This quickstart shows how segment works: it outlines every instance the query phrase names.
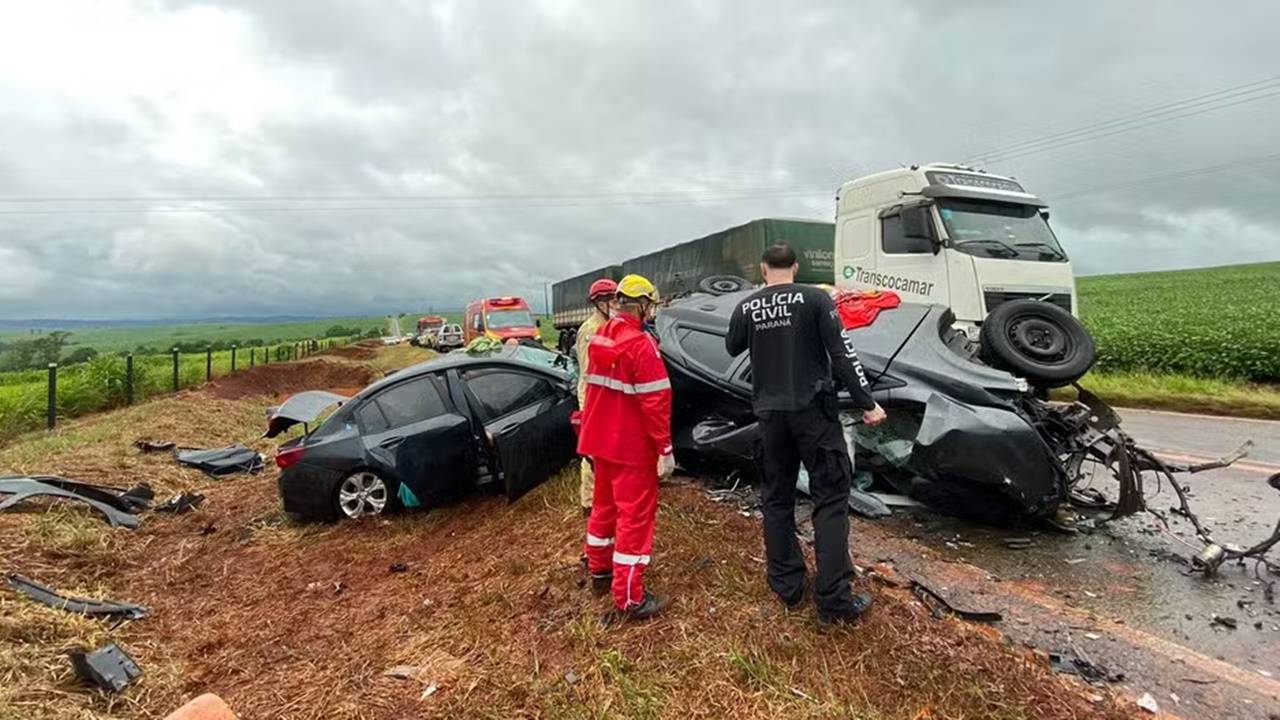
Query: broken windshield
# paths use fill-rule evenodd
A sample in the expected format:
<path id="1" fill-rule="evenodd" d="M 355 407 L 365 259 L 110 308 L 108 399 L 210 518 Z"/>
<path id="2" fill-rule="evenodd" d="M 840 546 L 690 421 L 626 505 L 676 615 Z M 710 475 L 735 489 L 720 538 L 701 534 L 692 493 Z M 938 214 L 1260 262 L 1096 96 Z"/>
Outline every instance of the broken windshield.
<path id="1" fill-rule="evenodd" d="M 1067 257 L 1045 219 L 1036 207 L 998 202 L 952 199 L 943 199 L 938 202 L 939 212 L 953 248 L 965 253 L 986 257 L 1039 261 L 1065 262 Z"/>

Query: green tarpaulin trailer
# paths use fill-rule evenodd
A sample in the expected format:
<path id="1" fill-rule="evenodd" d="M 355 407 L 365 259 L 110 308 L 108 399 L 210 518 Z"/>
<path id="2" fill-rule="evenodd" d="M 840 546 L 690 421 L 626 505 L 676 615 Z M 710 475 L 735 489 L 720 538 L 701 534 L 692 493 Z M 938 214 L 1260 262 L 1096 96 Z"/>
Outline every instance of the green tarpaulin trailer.
<path id="1" fill-rule="evenodd" d="M 617 281 L 623 276 L 622 265 L 612 265 L 592 271 L 555 283 L 552 288 L 553 325 L 559 329 L 575 328 L 587 319 L 591 311 L 588 295 L 590 285 L 598 279 L 607 278 Z"/>
<path id="2" fill-rule="evenodd" d="M 559 328 L 579 325 L 588 316 L 590 309 L 586 294 L 590 283 L 599 277 L 611 277 L 615 280 L 626 274 L 641 274 L 654 282 L 662 296 L 668 298 L 698 291 L 700 283 L 716 276 L 731 276 L 743 278 L 753 285 L 762 282 L 759 267 L 760 257 L 766 247 L 777 242 L 786 242 L 795 249 L 800 263 L 799 282 L 833 284 L 834 280 L 834 223 L 800 219 L 756 219 L 748 223 L 625 261 L 619 266 L 613 266 L 562 281 L 553 286 L 554 325 Z"/>

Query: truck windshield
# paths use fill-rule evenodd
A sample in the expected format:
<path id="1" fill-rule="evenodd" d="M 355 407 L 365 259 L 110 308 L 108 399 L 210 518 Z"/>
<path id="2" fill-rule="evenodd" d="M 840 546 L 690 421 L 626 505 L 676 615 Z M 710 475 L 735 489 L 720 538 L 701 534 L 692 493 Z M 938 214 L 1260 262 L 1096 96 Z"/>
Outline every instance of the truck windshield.
<path id="1" fill-rule="evenodd" d="M 490 310 L 487 315 L 488 328 L 492 330 L 529 327 L 533 327 L 534 323 L 529 311 L 525 309 L 513 309 L 509 310 Z"/>
<path id="2" fill-rule="evenodd" d="M 950 240 L 950 246 L 964 253 L 987 257 L 1039 261 L 1065 262 L 1067 257 L 1046 221 L 1036 207 L 1007 203 L 952 199 L 941 199 L 938 203 L 940 215 Z"/>

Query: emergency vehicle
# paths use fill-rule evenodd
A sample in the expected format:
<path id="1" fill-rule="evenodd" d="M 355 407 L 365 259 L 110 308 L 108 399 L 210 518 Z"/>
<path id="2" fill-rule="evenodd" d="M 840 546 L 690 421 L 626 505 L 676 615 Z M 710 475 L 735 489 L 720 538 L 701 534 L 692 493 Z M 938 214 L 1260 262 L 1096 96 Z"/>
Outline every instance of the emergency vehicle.
<path id="1" fill-rule="evenodd" d="M 1048 224 L 1049 213 L 1046 203 L 1026 190 L 1017 180 L 954 164 L 932 164 L 879 172 L 844 183 L 838 191 L 835 236 L 835 281 L 839 287 L 892 290 L 908 301 L 949 305 L 960 328 L 977 341 L 981 322 L 999 305 L 1012 300 L 1029 299 L 1047 301 L 1075 315 L 1079 312 L 1071 262 Z"/>
<path id="2" fill-rule="evenodd" d="M 540 339 L 539 322 L 533 319 L 528 303 L 520 297 L 507 296 L 474 300 L 466 306 L 463 328 L 465 342 L 469 342 L 478 337 L 486 336 L 500 340 L 525 338 Z"/>

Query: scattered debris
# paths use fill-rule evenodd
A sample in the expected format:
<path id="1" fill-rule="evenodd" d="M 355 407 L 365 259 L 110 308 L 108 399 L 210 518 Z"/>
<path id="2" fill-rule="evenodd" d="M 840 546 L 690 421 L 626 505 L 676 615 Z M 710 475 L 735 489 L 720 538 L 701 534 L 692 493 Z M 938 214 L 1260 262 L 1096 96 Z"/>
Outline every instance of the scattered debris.
<path id="1" fill-rule="evenodd" d="M 22 575 L 10 572 L 7 576 L 9 584 L 16 592 L 44 605 L 84 615 L 126 620 L 136 620 L 145 617 L 148 612 L 146 608 L 135 604 L 108 600 L 95 600 L 65 595 Z"/>
<path id="2" fill-rule="evenodd" d="M 167 513 L 180 514 L 190 511 L 199 507 L 205 499 L 204 495 L 197 493 L 188 493 L 184 492 L 173 496 L 165 502 L 154 507 L 154 511 Z"/>
<path id="3" fill-rule="evenodd" d="M 416 677 L 422 668 L 410 665 L 398 665 L 389 669 L 383 673 L 384 676 L 402 680 L 410 680 Z"/>
<path id="4" fill-rule="evenodd" d="M 439 689 L 439 685 L 433 681 L 425 688 L 420 696 L 420 699 L 426 699 L 435 693 Z"/>
<path id="5" fill-rule="evenodd" d="M 581 677 L 573 670 L 570 670 L 564 674 L 564 680 L 571 685 L 575 685 L 581 681 Z"/>
<path id="6" fill-rule="evenodd" d="M 946 612 L 966 620 L 988 623 L 1002 621 L 1002 616 L 999 612 L 971 610 L 957 607 L 946 598 L 916 579 L 911 579 L 910 586 L 913 592 L 935 617 L 939 617 Z"/>
<path id="7" fill-rule="evenodd" d="M 1235 630 L 1238 626 L 1238 622 L 1235 618 L 1226 616 L 1221 616 L 1214 614 L 1210 622 L 1211 626 L 1220 626 Z"/>
<path id="8" fill-rule="evenodd" d="M 263 455 L 241 444 L 214 449 L 180 448 L 175 451 L 175 459 L 181 464 L 200 470 L 213 477 L 218 477 L 243 472 L 254 474 L 261 472 L 265 465 Z"/>
<path id="9" fill-rule="evenodd" d="M 164 452 L 173 450 L 177 444 L 171 441 L 157 441 L 149 439 L 139 439 L 134 442 L 134 447 L 145 453 Z"/>
<path id="10" fill-rule="evenodd" d="M 92 651 L 81 649 L 71 651 L 69 655 L 74 671 L 79 678 L 111 692 L 119 692 L 143 673 L 140 666 L 115 643 L 111 643 Z"/>
<path id="11" fill-rule="evenodd" d="M 1124 681 L 1124 673 L 1114 672 L 1097 663 L 1081 648 L 1073 646 L 1069 656 L 1063 653 L 1049 653 L 1050 666 L 1054 671 L 1077 676 L 1092 684 L 1115 683 Z"/>
<path id="12" fill-rule="evenodd" d="M 1152 714 L 1159 714 L 1160 710 L 1158 704 L 1153 696 L 1149 693 L 1144 693 L 1137 701 L 1137 706 L 1141 709 Z"/>
<path id="13" fill-rule="evenodd" d="M 397 562 L 399 563 L 394 563 L 389 566 L 389 571 L 392 573 L 401 573 L 406 572 L 410 569 L 408 563 Z"/>
<path id="14" fill-rule="evenodd" d="M 100 512 L 113 527 L 137 528 L 140 522 L 131 508 L 145 506 L 144 495 L 151 492 L 150 488 L 142 485 L 129 490 L 89 485 L 51 476 L 0 476 L 0 494 L 10 494 L 9 498 L 0 503 L 0 513 L 31 497 L 44 496 L 77 500 L 87 504 Z"/>
<path id="15" fill-rule="evenodd" d="M 1017 537 L 1013 538 L 1005 538 L 1003 541 L 1004 545 L 1010 549 L 1019 550 L 1028 549 L 1035 546 L 1034 541 L 1029 537 Z"/>

